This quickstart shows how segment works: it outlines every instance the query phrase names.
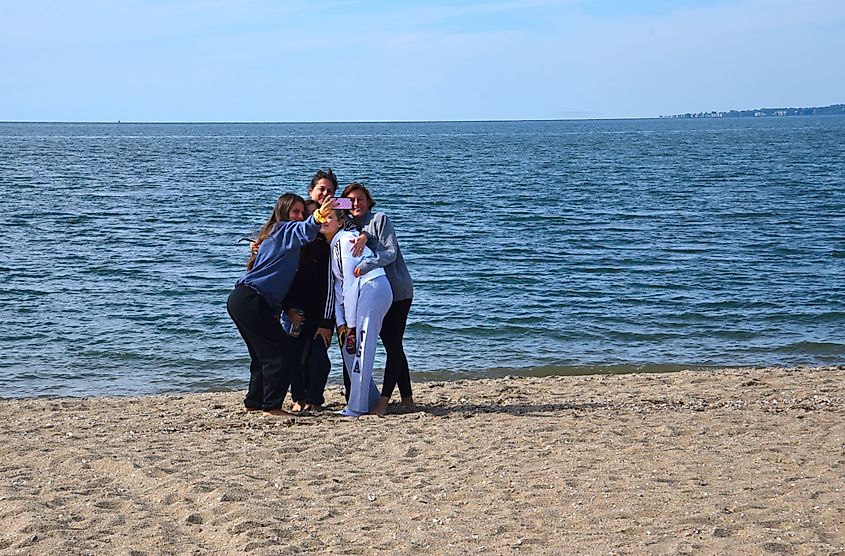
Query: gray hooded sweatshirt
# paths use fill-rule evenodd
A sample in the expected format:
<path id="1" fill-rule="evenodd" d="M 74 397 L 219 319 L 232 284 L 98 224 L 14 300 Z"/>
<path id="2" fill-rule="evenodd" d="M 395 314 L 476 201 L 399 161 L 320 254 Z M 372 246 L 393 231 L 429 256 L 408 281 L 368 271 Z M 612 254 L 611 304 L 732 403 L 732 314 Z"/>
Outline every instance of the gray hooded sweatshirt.
<path id="1" fill-rule="evenodd" d="M 413 283 L 403 257 L 392 224 L 385 213 L 368 211 L 358 224 L 362 226 L 362 230 L 368 237 L 367 245 L 372 251 L 374 255 L 363 259 L 359 266 L 365 273 L 375 268 L 383 268 L 391 285 L 394 302 L 413 298 Z"/>

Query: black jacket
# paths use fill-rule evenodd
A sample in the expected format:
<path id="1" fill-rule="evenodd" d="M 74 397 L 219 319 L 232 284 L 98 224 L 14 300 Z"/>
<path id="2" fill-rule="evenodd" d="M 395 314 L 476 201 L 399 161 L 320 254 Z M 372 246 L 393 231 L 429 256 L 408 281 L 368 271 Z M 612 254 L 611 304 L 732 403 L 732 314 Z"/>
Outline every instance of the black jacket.
<path id="1" fill-rule="evenodd" d="M 294 307 L 304 310 L 306 322 L 318 323 L 318 327 L 334 329 L 334 319 L 325 319 L 324 315 L 328 296 L 329 264 L 330 251 L 328 243 L 322 235 L 318 235 L 314 241 L 304 245 L 301 249 L 299 265 L 293 282 L 283 303 L 284 310 Z"/>

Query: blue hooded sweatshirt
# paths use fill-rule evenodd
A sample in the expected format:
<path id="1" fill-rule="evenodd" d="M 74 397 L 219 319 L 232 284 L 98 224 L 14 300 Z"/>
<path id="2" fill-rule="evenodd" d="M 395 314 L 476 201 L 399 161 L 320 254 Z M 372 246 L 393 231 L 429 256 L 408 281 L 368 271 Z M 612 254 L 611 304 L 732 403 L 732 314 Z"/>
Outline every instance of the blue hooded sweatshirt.
<path id="1" fill-rule="evenodd" d="M 310 215 L 304 222 L 287 221 L 279 222 L 261 244 L 252 268 L 246 272 L 236 285 L 245 284 L 258 292 L 274 312 L 280 314 L 282 310 L 282 303 L 292 283 L 298 267 L 301 247 L 315 239 L 320 229 L 320 224 Z"/>

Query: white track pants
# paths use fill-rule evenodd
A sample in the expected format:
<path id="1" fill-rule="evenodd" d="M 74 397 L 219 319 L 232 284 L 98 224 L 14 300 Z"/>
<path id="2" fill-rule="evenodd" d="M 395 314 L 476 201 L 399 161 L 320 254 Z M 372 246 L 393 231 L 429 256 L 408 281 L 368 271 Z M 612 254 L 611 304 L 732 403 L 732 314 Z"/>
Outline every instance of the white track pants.
<path id="1" fill-rule="evenodd" d="M 357 313 L 357 320 L 355 324 L 357 352 L 353 355 L 347 354 L 344 348 L 342 351 L 343 357 L 350 376 L 350 393 L 347 408 L 357 413 L 364 414 L 372 410 L 379 399 L 380 394 L 373 378 L 373 368 L 376 349 L 382 322 L 393 301 L 392 293 L 389 281 L 384 275 L 364 283 L 359 290 Z"/>

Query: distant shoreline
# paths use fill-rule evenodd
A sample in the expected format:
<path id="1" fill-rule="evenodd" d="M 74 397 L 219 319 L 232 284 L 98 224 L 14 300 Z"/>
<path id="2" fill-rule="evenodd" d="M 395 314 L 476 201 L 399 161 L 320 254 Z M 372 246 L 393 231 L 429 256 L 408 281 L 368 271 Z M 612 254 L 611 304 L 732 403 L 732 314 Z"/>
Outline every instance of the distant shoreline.
<path id="1" fill-rule="evenodd" d="M 833 115 L 845 115 L 845 104 L 837 104 L 829 106 L 819 107 L 779 108 L 763 108 L 742 110 L 716 111 L 679 114 L 667 116 L 661 116 L 661 118 L 675 118 L 679 119 L 700 118 L 732 118 L 755 117 L 783 117 L 806 116 Z"/>

